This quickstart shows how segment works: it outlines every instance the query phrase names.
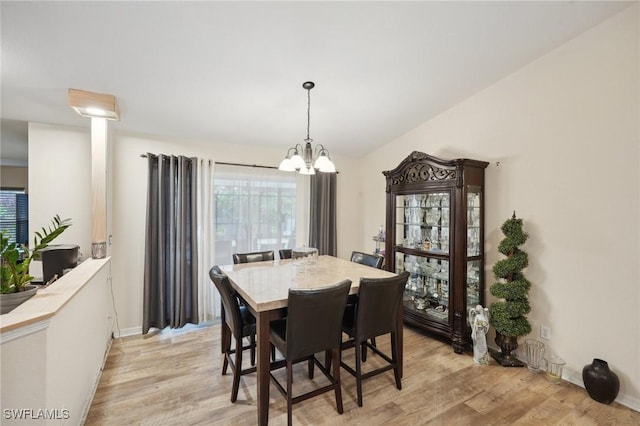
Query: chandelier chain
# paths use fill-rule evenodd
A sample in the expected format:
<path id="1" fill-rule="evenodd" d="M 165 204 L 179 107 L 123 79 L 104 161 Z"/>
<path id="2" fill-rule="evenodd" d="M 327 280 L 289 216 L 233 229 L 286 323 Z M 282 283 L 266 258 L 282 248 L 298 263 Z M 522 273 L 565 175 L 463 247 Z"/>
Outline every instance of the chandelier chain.
<path id="1" fill-rule="evenodd" d="M 307 118 L 307 136 L 305 140 L 306 142 L 310 142 L 311 140 L 309 136 L 310 132 L 310 90 L 312 89 L 307 89 L 308 95 L 308 99 Z"/>

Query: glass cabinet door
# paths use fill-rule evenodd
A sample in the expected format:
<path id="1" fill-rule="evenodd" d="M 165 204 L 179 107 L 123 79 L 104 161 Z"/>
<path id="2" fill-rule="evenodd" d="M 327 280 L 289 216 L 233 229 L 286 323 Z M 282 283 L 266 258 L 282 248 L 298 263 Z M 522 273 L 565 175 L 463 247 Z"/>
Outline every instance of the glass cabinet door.
<path id="1" fill-rule="evenodd" d="M 480 245 L 481 231 L 481 198 L 480 187 L 476 186 L 468 186 L 467 203 L 467 257 L 476 256 L 480 255 L 481 243 Z"/>
<path id="2" fill-rule="evenodd" d="M 481 299 L 480 289 L 482 288 L 481 279 L 481 275 L 482 261 L 476 258 L 481 255 L 482 245 L 481 243 L 482 207 L 481 187 L 477 186 L 468 186 L 467 197 L 467 258 L 476 257 L 474 260 L 467 259 L 466 278 L 466 297 L 467 319 L 469 310 L 474 308 L 480 303 Z"/>
<path id="3" fill-rule="evenodd" d="M 450 240 L 449 226 L 451 221 L 450 192 L 439 192 L 424 194 L 400 195 L 396 196 L 396 228 L 395 232 L 396 238 L 395 244 L 400 247 L 411 248 L 427 252 L 445 254 L 449 254 Z"/>
<path id="4" fill-rule="evenodd" d="M 408 271 L 410 276 L 406 284 L 403 298 L 405 308 L 414 310 L 435 320 L 444 323 L 448 323 L 449 311 L 450 278 L 449 261 L 435 258 L 409 255 L 402 253 L 396 253 L 396 272 Z"/>
<path id="5" fill-rule="evenodd" d="M 480 284 L 481 264 L 481 260 L 472 260 L 467 262 L 467 274 L 466 278 L 467 296 L 467 315 L 469 310 L 476 307 L 480 302 Z"/>

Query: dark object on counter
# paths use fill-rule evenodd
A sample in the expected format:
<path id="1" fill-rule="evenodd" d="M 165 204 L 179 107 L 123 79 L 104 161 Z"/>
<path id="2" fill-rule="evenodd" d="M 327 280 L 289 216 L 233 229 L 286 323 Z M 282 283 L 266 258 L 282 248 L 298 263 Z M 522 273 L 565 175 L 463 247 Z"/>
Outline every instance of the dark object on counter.
<path id="1" fill-rule="evenodd" d="M 41 256 L 43 272 L 43 283 L 47 284 L 57 275 L 57 279 L 61 278 L 66 271 L 65 270 L 77 267 L 79 247 L 78 245 L 72 245 L 66 244 L 64 245 L 50 245 L 41 251 Z"/>

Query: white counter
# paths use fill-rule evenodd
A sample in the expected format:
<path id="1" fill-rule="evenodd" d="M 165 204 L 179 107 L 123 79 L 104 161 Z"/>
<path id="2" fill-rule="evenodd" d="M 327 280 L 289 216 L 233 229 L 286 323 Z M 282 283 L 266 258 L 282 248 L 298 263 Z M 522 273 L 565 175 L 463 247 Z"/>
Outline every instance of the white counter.
<path id="1" fill-rule="evenodd" d="M 0 353 L 1 371 L 0 404 L 2 409 L 0 422 L 4 425 L 17 424 L 53 424 L 76 425 L 81 424 L 88 409 L 99 379 L 105 355 L 110 345 L 113 320 L 110 283 L 110 258 L 100 259 L 88 259 L 11 312 L 0 316 Z"/>

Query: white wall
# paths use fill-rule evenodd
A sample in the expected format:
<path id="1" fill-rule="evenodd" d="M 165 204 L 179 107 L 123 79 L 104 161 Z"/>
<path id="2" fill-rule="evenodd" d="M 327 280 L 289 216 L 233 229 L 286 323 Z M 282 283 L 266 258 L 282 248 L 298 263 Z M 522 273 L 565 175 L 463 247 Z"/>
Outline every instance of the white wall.
<path id="1" fill-rule="evenodd" d="M 147 160 L 139 156 L 145 152 L 192 156 L 223 162 L 231 162 L 272 166 L 277 166 L 285 154 L 287 149 L 274 149 L 256 146 L 237 146 L 231 144 L 181 140 L 169 140 L 154 136 L 144 136 L 115 132 L 112 136 L 113 142 L 113 239 L 112 254 L 114 289 L 122 334 L 140 333 L 142 321 L 142 303 L 143 287 L 147 176 Z M 338 255 L 347 258 L 356 243 L 362 239 L 358 224 L 365 213 L 359 204 L 357 168 L 352 161 L 338 157 L 332 157 L 340 171 L 338 179 L 338 226 L 339 232 Z"/>
<path id="2" fill-rule="evenodd" d="M 530 295 L 532 310 L 529 316 L 533 329 L 530 337 L 539 338 L 539 326 L 551 326 L 552 338 L 547 343 L 547 354 L 555 354 L 566 359 L 565 378 L 581 384 L 581 368 L 596 357 L 606 360 L 621 379 L 621 391 L 617 400 L 640 410 L 640 346 L 639 203 L 639 58 L 638 25 L 640 13 L 635 5 L 433 119 L 375 151 L 363 160 L 363 203 L 367 208 L 363 229 L 372 230 L 384 220 L 384 179 L 379 170 L 391 170 L 414 149 L 445 158 L 471 158 L 492 162 L 486 171 L 487 284 L 494 282 L 491 267 L 501 257 L 496 248 L 503 236 L 499 228 L 515 209 L 530 237 L 524 248 L 530 255 L 530 266 L 524 271 L 532 284 Z"/>
<path id="3" fill-rule="evenodd" d="M 52 244 L 78 244 L 85 258 L 91 257 L 91 142 L 89 129 L 76 128 L 36 123 L 29 123 L 29 233 L 31 242 L 35 231 L 43 227 L 49 227 L 52 218 L 57 214 L 63 219 L 68 218 L 72 219 L 72 226 L 56 239 Z"/>

